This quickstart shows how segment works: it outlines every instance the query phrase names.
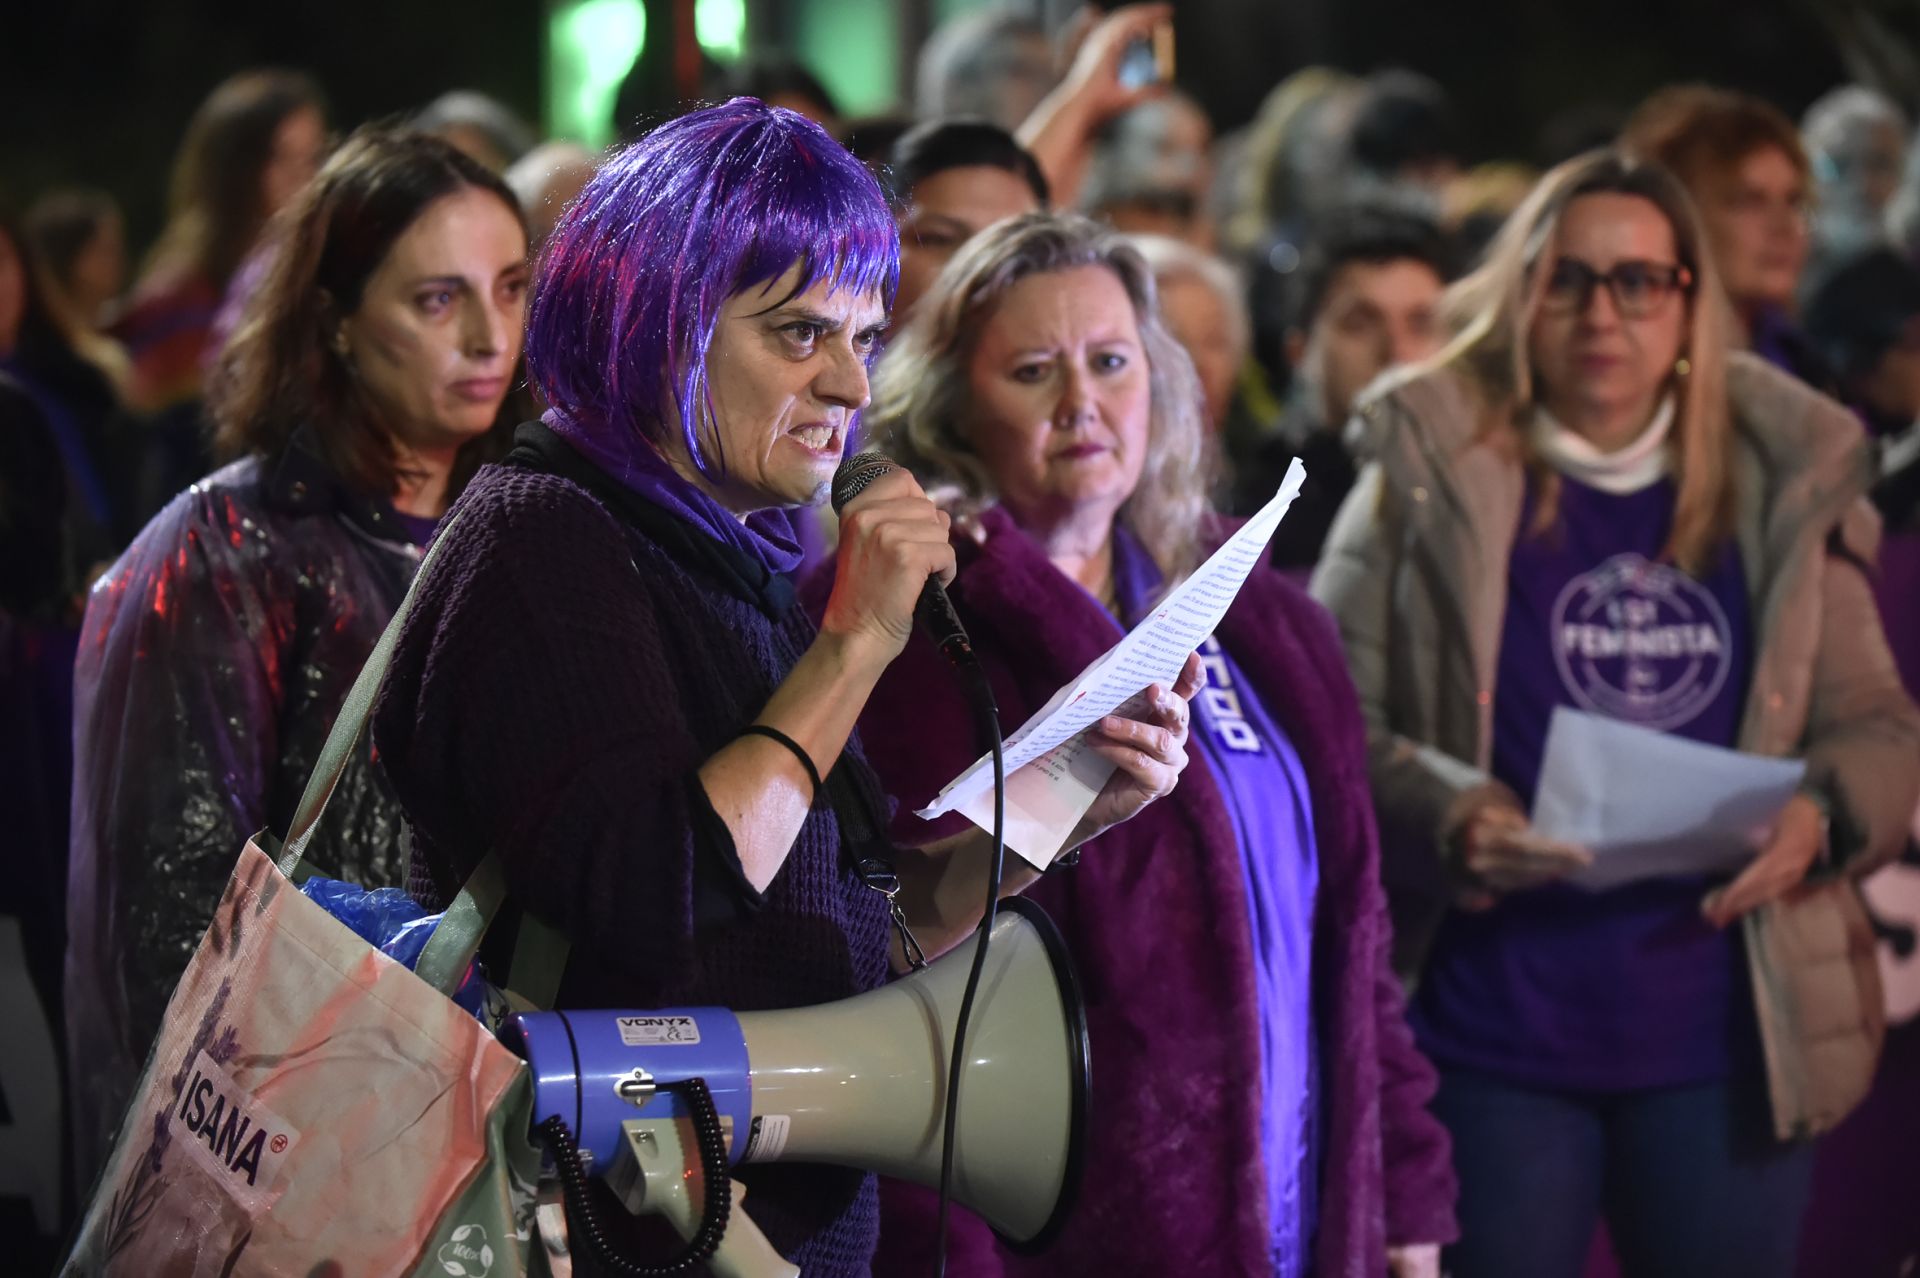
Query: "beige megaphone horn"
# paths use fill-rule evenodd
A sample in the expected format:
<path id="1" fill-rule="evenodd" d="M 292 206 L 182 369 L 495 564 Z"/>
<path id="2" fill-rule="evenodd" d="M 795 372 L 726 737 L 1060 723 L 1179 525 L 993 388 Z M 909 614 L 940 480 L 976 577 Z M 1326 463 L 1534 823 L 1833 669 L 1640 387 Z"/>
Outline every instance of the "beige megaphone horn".
<path id="1" fill-rule="evenodd" d="M 931 1187 L 939 1185 L 950 1050 L 976 942 L 969 941 L 924 969 L 866 993 L 827 1005 L 778 1011 L 736 1013 L 716 1008 L 528 1013 L 512 1018 L 502 1038 L 528 1060 L 534 1083 L 534 1126 L 548 1134 L 564 1125 L 588 1170 L 606 1180 L 631 1210 L 663 1213 L 687 1239 L 700 1232 L 702 1219 L 726 1211 L 726 1200 L 700 1168 L 703 1139 L 708 1163 L 821 1162 L 868 1170 Z M 1080 1176 L 1089 1076 L 1085 1014 L 1063 940 L 1039 906 L 1012 897 L 1001 903 L 968 1025 L 954 1145 L 953 1199 L 983 1217 L 1010 1247 L 1039 1251 L 1058 1233 L 1072 1207 Z M 708 1266 L 721 1275 L 798 1274 L 772 1251 L 742 1211 L 734 1210 Z M 703 1081 L 710 1106 L 695 1098 L 694 1079 Z"/>

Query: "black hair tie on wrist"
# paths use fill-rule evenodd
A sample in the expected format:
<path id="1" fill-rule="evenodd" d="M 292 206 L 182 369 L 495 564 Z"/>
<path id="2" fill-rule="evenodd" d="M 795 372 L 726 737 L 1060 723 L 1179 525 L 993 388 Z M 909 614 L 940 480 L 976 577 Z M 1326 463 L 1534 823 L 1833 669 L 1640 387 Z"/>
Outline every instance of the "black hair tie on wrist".
<path id="1" fill-rule="evenodd" d="M 758 735 L 774 741 L 788 749 L 800 762 L 813 787 L 813 796 L 816 802 L 823 787 L 822 779 L 810 755 L 788 735 L 768 725 L 753 723 L 742 729 L 739 736 Z"/>

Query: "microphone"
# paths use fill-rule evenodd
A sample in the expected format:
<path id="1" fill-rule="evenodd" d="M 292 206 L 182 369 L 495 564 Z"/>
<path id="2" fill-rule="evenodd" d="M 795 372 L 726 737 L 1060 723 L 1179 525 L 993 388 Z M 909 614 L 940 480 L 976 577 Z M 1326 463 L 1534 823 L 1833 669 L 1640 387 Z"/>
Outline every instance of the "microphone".
<path id="1" fill-rule="evenodd" d="M 923 587 L 916 609 L 916 619 L 950 662 L 973 717 L 976 736 L 992 760 L 994 783 L 986 898 L 971 965 L 953 1026 L 943 1113 L 935 1273 L 943 1278 L 947 1272 L 948 1206 L 953 1197 L 959 1093 L 969 1060 L 964 1048 L 993 933 L 1003 877 L 1006 775 L 1003 742 L 996 703 L 987 677 L 940 581 L 931 574 Z M 879 452 L 866 451 L 845 459 L 835 474 L 831 489 L 831 506 L 836 515 L 870 485 L 898 467 Z"/>
<path id="2" fill-rule="evenodd" d="M 915 613 L 917 621 L 947 659 L 957 667 L 967 668 L 977 663 L 968 637 L 939 579 L 930 576 L 923 589 Z M 898 468 L 894 462 L 879 452 L 865 451 L 847 458 L 837 470 L 831 487 L 831 507 L 836 515 L 842 514 L 845 506 L 877 480 Z"/>

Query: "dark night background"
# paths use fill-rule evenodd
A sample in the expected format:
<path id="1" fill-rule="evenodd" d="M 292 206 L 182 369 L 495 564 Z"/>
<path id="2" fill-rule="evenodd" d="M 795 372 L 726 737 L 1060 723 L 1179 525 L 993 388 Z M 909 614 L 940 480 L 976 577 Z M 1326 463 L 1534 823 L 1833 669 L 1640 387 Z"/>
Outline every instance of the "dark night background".
<path id="1" fill-rule="evenodd" d="M 1862 73 L 1911 108 L 1920 104 L 1914 37 L 1920 33 L 1920 0 L 1628 0 L 1573 4 L 1526 0 L 1184 0 L 1176 5 L 1180 79 L 1209 109 L 1222 133 L 1246 121 L 1275 82 L 1300 65 L 1321 61 L 1360 71 L 1395 63 L 1433 74 L 1455 94 L 1473 158 L 1546 159 L 1542 130 L 1570 109 L 1592 106 L 1624 110 L 1658 84 L 1700 78 L 1763 94 L 1796 116 L 1823 89 Z M 17 207 L 51 184 L 102 186 L 123 201 L 135 247 L 156 230 L 172 151 L 192 110 L 218 79 L 247 65 L 286 64 L 315 72 L 329 92 L 336 128 L 404 111 L 454 87 L 474 88 L 496 96 L 535 122 L 541 119 L 548 5 L 538 0 L 326 0 L 161 2 L 78 0 L 52 4 L 5 0 L 0 37 L 0 195 Z M 749 45 L 778 44 L 810 4 L 832 8 L 842 0 L 757 0 L 747 5 Z M 899 0 L 893 5 L 902 43 L 961 3 Z M 660 34 L 671 24 L 672 0 L 647 0 L 651 27 Z M 911 59 L 898 58 L 895 67 L 872 70 L 905 90 Z"/>

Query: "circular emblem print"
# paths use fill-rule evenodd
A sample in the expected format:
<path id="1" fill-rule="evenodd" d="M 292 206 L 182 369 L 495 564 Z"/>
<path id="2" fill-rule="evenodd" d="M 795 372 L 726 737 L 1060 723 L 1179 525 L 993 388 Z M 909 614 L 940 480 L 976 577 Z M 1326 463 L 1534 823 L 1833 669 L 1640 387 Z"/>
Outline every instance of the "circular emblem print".
<path id="1" fill-rule="evenodd" d="M 1551 620 L 1555 660 L 1567 691 L 1580 708 L 1658 730 L 1670 730 L 1690 722 L 1719 694 L 1729 674 L 1731 635 L 1724 609 L 1706 588 L 1682 572 L 1635 554 L 1622 554 L 1573 579 L 1556 599 Z"/>
<path id="2" fill-rule="evenodd" d="M 458 1226 L 450 1236 L 450 1240 L 439 1249 L 437 1258 L 443 1272 L 453 1278 L 486 1278 L 494 1259 L 494 1252 L 488 1242 L 484 1228 L 476 1223 Z"/>

